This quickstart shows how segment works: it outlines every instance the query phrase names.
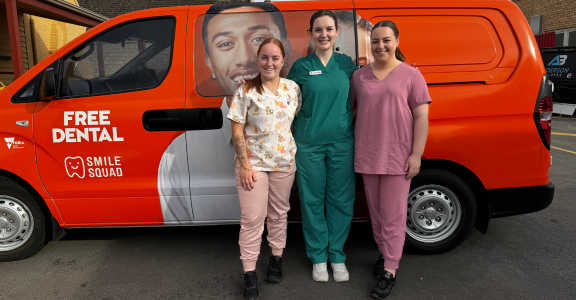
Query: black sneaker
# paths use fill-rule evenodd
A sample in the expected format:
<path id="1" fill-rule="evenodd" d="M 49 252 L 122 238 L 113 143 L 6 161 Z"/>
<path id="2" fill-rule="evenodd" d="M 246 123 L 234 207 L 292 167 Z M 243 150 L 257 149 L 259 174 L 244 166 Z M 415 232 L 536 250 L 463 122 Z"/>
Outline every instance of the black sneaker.
<path id="1" fill-rule="evenodd" d="M 390 294 L 392 289 L 395 285 L 396 281 L 396 279 L 390 272 L 386 271 L 385 270 L 383 275 L 379 280 L 377 284 L 372 291 L 372 296 L 377 299 L 383 299 L 387 298 Z"/>
<path id="2" fill-rule="evenodd" d="M 384 272 L 384 258 L 383 254 L 380 254 L 378 261 L 375 263 L 374 274 L 377 279 L 379 279 L 383 276 Z"/>
<path id="3" fill-rule="evenodd" d="M 282 258 L 278 256 L 271 256 L 269 260 L 269 267 L 266 280 L 269 282 L 274 283 L 280 283 L 282 279 Z"/>
<path id="4" fill-rule="evenodd" d="M 259 300 L 261 299 L 259 294 L 258 279 L 256 272 L 252 271 L 251 271 L 244 273 L 244 288 L 242 298 L 244 300 Z"/>

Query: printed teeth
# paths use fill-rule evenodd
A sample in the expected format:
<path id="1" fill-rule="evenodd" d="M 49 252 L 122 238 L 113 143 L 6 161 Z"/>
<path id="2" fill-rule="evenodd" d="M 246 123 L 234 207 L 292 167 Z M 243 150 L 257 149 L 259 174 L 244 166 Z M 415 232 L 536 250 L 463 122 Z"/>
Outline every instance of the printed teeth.
<path id="1" fill-rule="evenodd" d="M 249 75 L 240 75 L 233 78 L 234 81 L 237 82 L 239 82 L 243 77 L 246 80 L 252 79 L 256 77 L 258 75 L 256 74 L 253 74 Z"/>

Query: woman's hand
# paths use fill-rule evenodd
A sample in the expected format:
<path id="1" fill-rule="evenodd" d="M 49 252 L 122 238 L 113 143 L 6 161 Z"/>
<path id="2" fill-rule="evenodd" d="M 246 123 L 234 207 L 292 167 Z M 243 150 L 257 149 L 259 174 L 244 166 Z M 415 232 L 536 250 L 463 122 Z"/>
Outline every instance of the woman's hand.
<path id="1" fill-rule="evenodd" d="M 421 156 L 412 154 L 408 159 L 405 166 L 404 171 L 408 171 L 408 174 L 407 174 L 405 179 L 410 180 L 418 174 L 420 170 L 421 162 Z"/>
<path id="2" fill-rule="evenodd" d="M 242 186 L 244 189 L 249 191 L 254 188 L 254 185 L 257 180 L 256 175 L 254 171 L 251 167 L 247 168 L 241 165 L 239 174 L 240 178 L 240 182 Z"/>

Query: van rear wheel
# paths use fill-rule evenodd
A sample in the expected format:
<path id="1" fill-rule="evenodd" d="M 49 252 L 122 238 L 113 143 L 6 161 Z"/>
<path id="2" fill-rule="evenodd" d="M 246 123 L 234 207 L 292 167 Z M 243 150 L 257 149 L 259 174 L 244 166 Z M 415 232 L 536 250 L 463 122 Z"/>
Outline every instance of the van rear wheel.
<path id="1" fill-rule="evenodd" d="M 46 230 L 45 217 L 37 203 L 29 192 L 15 182 L 5 177 L 0 177 L 0 261 L 13 261 L 23 259 L 31 256 L 35 254 L 43 248 L 45 244 Z"/>
<path id="2" fill-rule="evenodd" d="M 460 245 L 470 234 L 474 226 L 477 211 L 475 197 L 468 185 L 459 177 L 452 173 L 442 170 L 430 169 L 423 171 L 413 179 L 407 205 L 408 209 L 407 215 L 405 249 L 409 252 L 426 254 L 441 253 L 449 251 Z"/>

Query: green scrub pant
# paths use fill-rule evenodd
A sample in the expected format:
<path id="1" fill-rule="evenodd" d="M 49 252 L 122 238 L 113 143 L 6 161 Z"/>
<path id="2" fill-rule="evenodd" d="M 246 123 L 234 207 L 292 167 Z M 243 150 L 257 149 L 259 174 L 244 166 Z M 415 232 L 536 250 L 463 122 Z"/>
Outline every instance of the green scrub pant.
<path id="1" fill-rule="evenodd" d="M 348 140 L 331 144 L 319 145 L 313 145 L 297 143 L 296 163 L 298 168 L 296 176 L 301 206 L 302 221 L 307 255 L 314 264 L 327 262 L 329 258 L 331 263 L 345 263 L 346 256 L 343 251 L 344 244 L 348 236 L 353 215 L 353 206 L 355 197 L 354 148 L 354 137 Z"/>

